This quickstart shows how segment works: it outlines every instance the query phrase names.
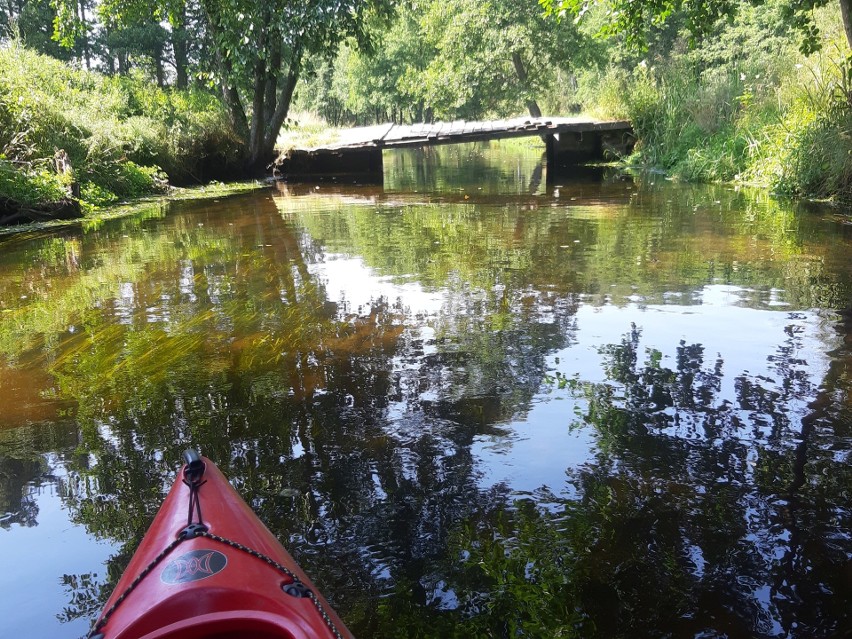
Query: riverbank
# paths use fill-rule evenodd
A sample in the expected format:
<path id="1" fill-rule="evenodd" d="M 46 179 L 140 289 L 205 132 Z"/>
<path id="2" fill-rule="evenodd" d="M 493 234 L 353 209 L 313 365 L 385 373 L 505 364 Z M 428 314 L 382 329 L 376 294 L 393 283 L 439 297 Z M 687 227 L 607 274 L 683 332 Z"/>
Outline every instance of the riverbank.
<path id="1" fill-rule="evenodd" d="M 83 218 L 57 219 L 4 226 L 0 226 L 0 240 L 3 236 L 22 234 L 46 229 L 77 225 L 81 225 L 86 231 L 96 228 L 109 220 L 143 214 L 150 211 L 158 211 L 164 206 L 172 202 L 221 198 L 270 187 L 268 182 L 254 181 L 223 183 L 214 181 L 207 184 L 193 187 L 171 187 L 163 194 L 137 198 L 132 201 L 92 210 Z"/>
<path id="2" fill-rule="evenodd" d="M 142 76 L 116 77 L 75 69 L 55 59 L 34 52 L 14 42 L 0 50 L 0 224 L 45 221 L 58 218 L 90 218 L 97 210 L 129 199 L 167 193 L 171 185 L 196 184 L 215 179 L 235 179 L 240 149 L 239 139 L 232 130 L 225 110 L 214 96 L 199 90 L 161 89 Z"/>
<path id="3" fill-rule="evenodd" d="M 687 181 L 738 183 L 766 188 L 778 195 L 833 201 L 844 205 L 852 202 L 852 65 L 837 8 L 833 5 L 814 12 L 822 37 L 820 50 L 807 56 L 800 52 L 795 38 L 791 38 L 777 6 L 754 7 L 740 13 L 732 23 L 719 28 L 714 41 L 696 48 L 674 48 L 667 58 L 648 56 L 629 68 L 614 65 L 585 79 L 584 84 L 596 87 L 587 100 L 594 113 L 631 119 L 639 140 L 629 164 L 663 169 L 669 176 Z"/>
<path id="4" fill-rule="evenodd" d="M 817 53 L 805 56 L 778 6 L 774 4 L 740 10 L 735 19 L 718 23 L 706 41 L 694 47 L 677 24 L 660 29 L 647 52 L 639 54 L 615 39 L 607 40 L 606 54 L 571 71 L 571 81 L 539 82 L 540 102 L 551 113 L 563 113 L 582 104 L 584 113 L 604 119 L 631 119 L 638 137 L 635 153 L 624 161 L 628 166 L 665 171 L 671 177 L 687 181 L 735 183 L 763 187 L 778 195 L 831 201 L 845 205 L 852 202 L 852 69 L 837 6 L 816 10 L 822 45 Z M 116 78 L 74 69 L 59 61 L 30 51 L 14 42 L 0 52 L 0 224 L 50 220 L 61 217 L 86 218 L 98 210 L 126 200 L 164 193 L 170 185 L 236 180 L 241 173 L 241 143 L 220 100 L 204 90 L 161 89 L 140 72 Z M 303 97 L 278 139 L 278 149 L 332 142 L 338 130 L 314 114 L 318 105 Z M 490 101 L 483 95 L 482 109 L 499 117 L 518 109 Z M 306 79 L 300 95 L 311 95 L 319 88 Z M 391 71 L 378 67 L 369 72 L 387 80 Z M 369 82 L 350 85 L 355 93 L 369 91 Z M 456 120 L 462 112 L 445 116 Z"/>

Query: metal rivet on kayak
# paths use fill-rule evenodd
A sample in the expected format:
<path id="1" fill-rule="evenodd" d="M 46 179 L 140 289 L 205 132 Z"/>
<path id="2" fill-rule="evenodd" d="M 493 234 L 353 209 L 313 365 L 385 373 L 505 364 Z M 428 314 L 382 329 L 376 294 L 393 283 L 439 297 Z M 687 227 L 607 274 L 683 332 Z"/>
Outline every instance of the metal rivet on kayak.
<path id="1" fill-rule="evenodd" d="M 311 592 L 307 586 L 301 582 L 291 582 L 289 583 L 283 583 L 281 587 L 284 592 L 289 595 L 298 598 L 306 598 L 310 596 Z"/>

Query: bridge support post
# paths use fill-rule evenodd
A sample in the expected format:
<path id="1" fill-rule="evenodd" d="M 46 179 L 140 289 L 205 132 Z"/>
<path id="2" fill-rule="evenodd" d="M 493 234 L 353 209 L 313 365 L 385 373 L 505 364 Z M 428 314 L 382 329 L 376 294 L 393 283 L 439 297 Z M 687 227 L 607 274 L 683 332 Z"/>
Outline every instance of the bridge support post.
<path id="1" fill-rule="evenodd" d="M 383 164 L 382 149 L 378 147 L 364 148 L 309 151 L 293 150 L 276 163 L 275 173 L 285 176 L 285 179 L 295 181 L 330 181 L 372 184 L 383 184 Z"/>
<path id="2" fill-rule="evenodd" d="M 548 167 L 557 168 L 571 166 L 602 159 L 600 132 L 562 132 L 555 134 L 549 135 L 546 144 Z"/>
<path id="3" fill-rule="evenodd" d="M 611 160 L 621 156 L 629 154 L 632 150 L 635 140 L 632 130 L 612 130 L 565 131 L 547 136 L 546 147 L 548 167 L 557 170 L 590 162 Z"/>

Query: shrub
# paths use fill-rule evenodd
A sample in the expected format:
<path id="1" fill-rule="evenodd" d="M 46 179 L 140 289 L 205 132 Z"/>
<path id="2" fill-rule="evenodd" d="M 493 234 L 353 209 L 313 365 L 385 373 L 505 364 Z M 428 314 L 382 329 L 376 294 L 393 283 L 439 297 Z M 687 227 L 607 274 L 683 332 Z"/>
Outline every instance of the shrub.
<path id="1" fill-rule="evenodd" d="M 231 130 L 225 109 L 215 97 L 199 90 L 182 91 L 161 89 L 141 76 L 114 77 L 73 69 L 59 61 L 33 52 L 14 42 L 0 50 L 0 152 L 3 158 L 0 197 L 18 201 L 64 196 L 64 180 L 51 171 L 52 157 L 60 149 L 67 153 L 76 179 L 80 184 L 82 204 L 99 206 L 123 199 L 161 191 L 167 178 L 179 183 L 202 180 L 206 160 L 211 155 L 235 163 L 240 153 L 239 139 Z"/>
<path id="2" fill-rule="evenodd" d="M 0 197 L 7 199 L 27 207 L 45 203 L 58 202 L 66 197 L 65 185 L 61 176 L 46 168 L 28 168 L 17 166 L 9 161 L 4 157 L 0 155 Z"/>

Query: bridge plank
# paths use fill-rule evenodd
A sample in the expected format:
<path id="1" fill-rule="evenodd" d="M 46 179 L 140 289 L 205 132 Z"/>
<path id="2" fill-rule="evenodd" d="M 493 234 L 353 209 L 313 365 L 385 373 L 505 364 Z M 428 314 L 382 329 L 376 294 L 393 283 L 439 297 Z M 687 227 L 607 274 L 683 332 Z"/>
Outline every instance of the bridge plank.
<path id="1" fill-rule="evenodd" d="M 441 134 L 443 127 L 444 129 L 445 123 L 443 122 L 437 122 L 439 123 L 434 123 L 430 132 L 429 138 L 438 138 Z"/>
<path id="2" fill-rule="evenodd" d="M 397 125 L 387 137 L 385 142 L 389 143 L 396 142 L 412 138 L 416 138 L 417 134 L 414 130 L 414 126 L 406 125 Z"/>
<path id="3" fill-rule="evenodd" d="M 576 117 L 549 117 L 543 118 L 517 117 L 509 119 L 490 121 L 463 121 L 403 124 L 395 125 L 391 123 L 366 127 L 359 127 L 341 131 L 336 142 L 321 147 L 294 150 L 299 152 L 312 153 L 350 149 L 400 148 L 424 146 L 454 142 L 461 143 L 468 141 L 493 140 L 509 137 L 547 135 L 564 132 L 633 132 L 629 121 L 602 121 Z"/>

